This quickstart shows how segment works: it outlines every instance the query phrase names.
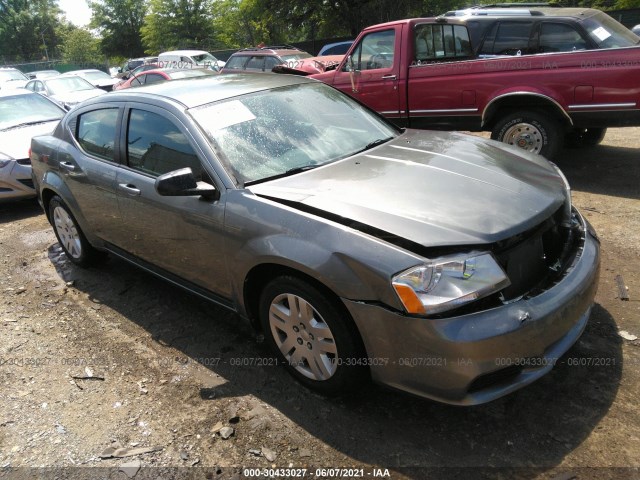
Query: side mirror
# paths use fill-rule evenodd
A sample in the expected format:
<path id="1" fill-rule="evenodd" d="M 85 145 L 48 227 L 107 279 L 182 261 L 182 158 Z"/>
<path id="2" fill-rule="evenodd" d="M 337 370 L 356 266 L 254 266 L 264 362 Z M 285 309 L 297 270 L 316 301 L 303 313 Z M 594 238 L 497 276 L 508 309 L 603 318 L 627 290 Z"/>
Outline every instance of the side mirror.
<path id="1" fill-rule="evenodd" d="M 201 196 L 209 198 L 215 198 L 218 192 L 215 187 L 205 182 L 196 182 L 195 178 L 192 172 L 191 168 L 187 167 L 160 175 L 155 182 L 155 188 L 159 195 L 164 196 Z"/>

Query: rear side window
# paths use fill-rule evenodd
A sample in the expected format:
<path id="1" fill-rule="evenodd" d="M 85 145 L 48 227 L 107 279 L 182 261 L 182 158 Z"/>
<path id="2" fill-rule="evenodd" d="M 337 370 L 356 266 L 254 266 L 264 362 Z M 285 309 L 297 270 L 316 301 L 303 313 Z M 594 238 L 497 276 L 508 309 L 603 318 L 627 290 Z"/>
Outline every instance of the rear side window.
<path id="1" fill-rule="evenodd" d="M 538 51 L 539 53 L 558 52 L 566 52 L 570 51 L 583 50 L 587 49 L 587 44 L 583 37 L 570 25 L 558 23 L 548 23 L 546 22 L 541 24 Z"/>
<path id="2" fill-rule="evenodd" d="M 467 30 L 463 25 L 444 25 L 422 24 L 415 27 L 415 59 L 419 61 L 445 59 L 452 58 L 468 57 L 472 55 L 471 45 Z"/>
<path id="3" fill-rule="evenodd" d="M 131 108 L 129 116 L 127 139 L 127 156 L 129 166 L 136 170 L 155 176 L 179 169 L 189 167 L 198 181 L 202 179 L 202 168 L 198 158 L 187 138 L 172 121 L 156 113 Z"/>
<path id="4" fill-rule="evenodd" d="M 144 84 L 149 84 L 161 82 L 166 80 L 162 75 L 158 74 L 147 74 L 146 77 Z"/>
<path id="5" fill-rule="evenodd" d="M 265 57 L 263 56 L 252 56 L 247 63 L 245 68 L 248 70 L 258 70 L 263 71 L 264 69 Z"/>
<path id="6" fill-rule="evenodd" d="M 119 111 L 117 108 L 110 108 L 91 111 L 79 115 L 77 122 L 76 133 L 76 138 L 80 146 L 86 153 L 104 160 L 114 161 L 114 148 L 116 136 L 116 129 Z"/>
<path id="7" fill-rule="evenodd" d="M 529 21 L 518 22 L 510 21 L 504 21 L 495 24 L 488 34 L 479 52 L 480 55 L 490 56 L 495 55 L 524 55 L 534 53 L 530 47 L 530 39 L 533 22 Z"/>

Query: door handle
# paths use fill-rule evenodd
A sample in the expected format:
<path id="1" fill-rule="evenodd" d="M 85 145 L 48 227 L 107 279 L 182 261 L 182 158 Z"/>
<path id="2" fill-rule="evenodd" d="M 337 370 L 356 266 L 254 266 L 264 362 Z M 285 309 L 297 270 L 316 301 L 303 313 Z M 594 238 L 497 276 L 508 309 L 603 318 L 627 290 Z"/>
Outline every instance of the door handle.
<path id="1" fill-rule="evenodd" d="M 383 79 L 397 80 L 397 75 L 393 74 L 388 74 L 390 75 L 386 75 L 382 76 L 382 80 Z"/>
<path id="2" fill-rule="evenodd" d="M 75 171 L 75 169 L 76 167 L 72 164 L 68 162 L 60 162 L 59 166 L 63 168 L 63 169 L 68 171 L 71 172 Z"/>
<path id="3" fill-rule="evenodd" d="M 128 194 L 132 196 L 137 196 L 141 194 L 141 190 L 135 187 L 134 185 L 128 184 L 122 183 L 124 184 L 119 184 L 120 189 L 125 191 Z"/>

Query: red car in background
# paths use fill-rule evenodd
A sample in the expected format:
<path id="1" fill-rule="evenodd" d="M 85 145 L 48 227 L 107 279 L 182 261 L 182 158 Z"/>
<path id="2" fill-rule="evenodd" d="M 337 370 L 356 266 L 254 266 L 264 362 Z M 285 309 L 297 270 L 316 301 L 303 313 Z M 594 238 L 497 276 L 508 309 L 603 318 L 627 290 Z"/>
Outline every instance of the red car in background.
<path id="1" fill-rule="evenodd" d="M 114 90 L 118 90 L 172 80 L 206 76 L 217 75 L 217 72 L 207 69 L 196 68 L 192 69 L 159 68 L 153 70 L 145 71 L 134 76 L 118 85 L 114 86 Z"/>

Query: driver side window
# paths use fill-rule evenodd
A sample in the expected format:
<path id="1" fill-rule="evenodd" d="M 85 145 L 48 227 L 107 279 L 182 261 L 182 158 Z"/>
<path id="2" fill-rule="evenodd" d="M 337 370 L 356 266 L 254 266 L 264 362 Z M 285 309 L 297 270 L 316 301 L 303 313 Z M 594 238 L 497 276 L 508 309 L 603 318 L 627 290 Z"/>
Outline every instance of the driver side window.
<path id="1" fill-rule="evenodd" d="M 393 67 L 395 44 L 395 29 L 376 32 L 373 32 L 365 36 L 354 50 L 351 56 L 351 62 L 347 62 L 347 70 L 351 69 L 358 70 L 367 70 L 389 68 Z"/>

